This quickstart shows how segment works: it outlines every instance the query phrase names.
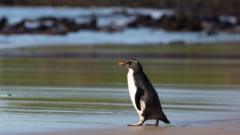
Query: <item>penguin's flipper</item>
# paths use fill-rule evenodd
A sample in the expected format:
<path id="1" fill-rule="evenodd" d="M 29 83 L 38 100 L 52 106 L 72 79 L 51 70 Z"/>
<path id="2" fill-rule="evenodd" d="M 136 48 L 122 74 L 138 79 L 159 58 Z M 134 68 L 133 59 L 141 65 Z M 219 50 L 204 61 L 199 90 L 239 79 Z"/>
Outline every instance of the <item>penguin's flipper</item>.
<path id="1" fill-rule="evenodd" d="M 144 95 L 144 91 L 142 89 L 138 88 L 135 96 L 135 102 L 138 110 L 141 110 L 141 105 L 140 101 L 143 95 Z"/>

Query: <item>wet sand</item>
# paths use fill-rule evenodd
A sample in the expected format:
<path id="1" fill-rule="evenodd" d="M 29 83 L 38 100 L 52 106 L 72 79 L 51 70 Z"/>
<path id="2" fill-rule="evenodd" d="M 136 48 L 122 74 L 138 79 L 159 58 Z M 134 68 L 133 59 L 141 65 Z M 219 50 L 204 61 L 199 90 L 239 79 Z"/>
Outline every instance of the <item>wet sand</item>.
<path id="1" fill-rule="evenodd" d="M 145 135 L 143 134 L 154 135 L 158 134 L 165 135 L 177 135 L 175 134 L 182 135 L 239 135 L 240 133 L 240 119 L 235 119 L 237 120 L 230 120 L 214 122 L 205 124 L 206 125 L 202 125 L 191 127 L 175 127 L 167 126 L 153 127 L 149 126 L 135 127 L 127 127 L 122 126 L 109 128 L 99 128 L 81 129 L 67 130 L 57 131 L 47 132 L 29 133 L 25 133 L 23 134 L 26 135 L 77 135 L 127 135 Z M 24 135 L 20 133 L 11 133 L 11 134 L 12 135 Z M 10 135 L 10 134 L 6 134 L 6 135 Z"/>
<path id="2" fill-rule="evenodd" d="M 9 97 L 1 97 L 0 104 L 0 117 L 1 121 L 0 126 L 0 135 L 86 135 L 110 135 L 114 134 L 119 135 L 130 135 L 135 134 L 139 135 L 146 134 L 176 135 L 174 134 L 187 135 L 240 135 L 240 119 L 239 88 L 233 89 L 228 88 L 226 89 L 189 89 L 167 88 L 159 88 L 157 89 L 161 95 L 162 99 L 167 99 L 167 101 L 175 101 L 164 105 L 168 117 L 172 123 L 171 125 L 164 125 L 162 124 L 158 127 L 149 127 L 145 126 L 141 127 L 128 127 L 125 125 L 129 122 L 136 122 L 137 118 L 136 114 L 130 110 L 132 106 L 123 101 L 127 100 L 128 93 L 124 91 L 124 88 L 66 88 L 42 87 L 2 87 L 0 94 L 5 95 L 10 92 L 13 96 Z M 48 95 L 48 98 L 40 98 L 46 95 Z M 152 123 L 150 120 L 145 123 Z M 68 97 L 73 97 L 74 94 L 75 99 Z M 109 99 L 103 97 L 111 97 Z"/>

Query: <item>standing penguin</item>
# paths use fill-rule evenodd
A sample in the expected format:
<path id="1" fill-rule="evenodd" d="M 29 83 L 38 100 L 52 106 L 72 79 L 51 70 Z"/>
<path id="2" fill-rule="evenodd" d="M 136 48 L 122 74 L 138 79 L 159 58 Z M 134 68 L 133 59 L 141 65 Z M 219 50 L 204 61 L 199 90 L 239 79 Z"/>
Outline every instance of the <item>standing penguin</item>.
<path id="1" fill-rule="evenodd" d="M 120 61 L 117 65 L 124 66 L 128 69 L 128 73 L 127 77 L 128 85 L 129 92 L 132 103 L 137 112 L 139 116 L 140 120 L 138 123 L 134 124 L 128 124 L 128 126 L 142 126 L 145 121 L 151 119 L 157 120 L 156 121 L 155 126 L 158 126 L 159 122 L 159 120 L 163 121 L 165 123 L 170 123 L 166 116 L 162 110 L 162 109 L 159 98 L 156 91 L 148 78 L 143 71 L 143 70 L 142 66 L 140 62 L 136 60 L 129 60 L 125 61 Z"/>

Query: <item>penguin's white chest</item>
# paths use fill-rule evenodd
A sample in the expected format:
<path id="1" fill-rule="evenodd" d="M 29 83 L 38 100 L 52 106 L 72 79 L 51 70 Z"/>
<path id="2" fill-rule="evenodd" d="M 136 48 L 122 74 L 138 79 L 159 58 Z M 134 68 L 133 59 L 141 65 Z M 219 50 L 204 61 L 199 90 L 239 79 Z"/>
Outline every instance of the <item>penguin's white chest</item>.
<path id="1" fill-rule="evenodd" d="M 137 87 L 136 87 L 133 74 L 135 72 L 131 69 L 129 69 L 127 77 L 128 83 L 128 88 L 130 96 L 130 98 L 135 109 L 139 112 L 139 110 L 137 108 L 135 100 L 135 96 L 137 91 Z"/>

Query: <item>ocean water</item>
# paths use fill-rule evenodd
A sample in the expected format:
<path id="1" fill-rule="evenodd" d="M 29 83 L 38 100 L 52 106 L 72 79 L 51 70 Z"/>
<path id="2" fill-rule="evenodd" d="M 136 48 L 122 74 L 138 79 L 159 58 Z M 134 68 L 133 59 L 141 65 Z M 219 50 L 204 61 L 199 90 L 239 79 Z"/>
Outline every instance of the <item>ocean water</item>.
<path id="1" fill-rule="evenodd" d="M 149 44 L 170 43 L 175 42 L 198 43 L 228 42 L 240 42 L 240 34 L 235 33 L 219 33 L 215 35 L 210 36 L 203 32 L 170 32 L 159 29 L 146 28 L 140 27 L 142 28 L 130 29 L 126 29 L 123 31 L 112 33 L 101 31 L 81 31 L 77 32 L 69 33 L 65 35 L 34 35 L 30 34 L 12 35 L 0 35 L 0 48 L 10 48 L 30 46 L 49 45 L 57 45 L 61 44 L 65 45 L 72 44 L 81 45 L 104 44 L 132 44 L 130 45 L 139 44 Z M 154 18 L 158 18 L 165 14 L 173 14 L 173 11 L 164 9 L 162 10 L 139 8 L 134 9 L 132 8 L 75 8 L 63 7 L 59 8 L 55 7 L 0 7 L 0 17 L 4 17 L 8 18 L 9 23 L 12 24 L 18 22 L 23 19 L 32 19 L 49 16 L 56 17 L 65 17 L 77 20 L 80 23 L 85 22 L 89 20 L 94 13 L 98 19 L 98 26 L 106 26 L 112 24 L 117 27 L 121 27 L 128 22 L 134 19 L 134 17 L 125 15 L 117 14 L 119 12 L 124 11 L 130 14 L 140 14 L 149 15 Z"/>
<path id="2" fill-rule="evenodd" d="M 138 121 L 138 117 L 130 101 L 127 88 L 123 87 L 36 87 L 2 86 L 0 89 L 0 133 L 7 133 L 20 132 L 24 133 L 29 132 L 39 132 L 61 130 L 68 129 L 91 128 L 114 127 L 125 126 L 129 123 L 134 123 Z M 200 125 L 211 122 L 222 121 L 236 118 L 239 116 L 240 106 L 240 93 L 239 88 L 219 88 L 215 87 L 207 88 L 204 87 L 198 88 L 157 87 L 157 91 L 161 100 L 164 111 L 171 122 L 171 126 L 191 126 Z M 150 123 L 155 121 L 148 121 L 145 123 Z M 165 126 L 162 122 L 160 126 Z"/>

